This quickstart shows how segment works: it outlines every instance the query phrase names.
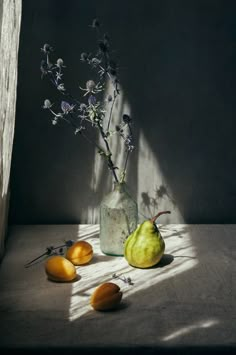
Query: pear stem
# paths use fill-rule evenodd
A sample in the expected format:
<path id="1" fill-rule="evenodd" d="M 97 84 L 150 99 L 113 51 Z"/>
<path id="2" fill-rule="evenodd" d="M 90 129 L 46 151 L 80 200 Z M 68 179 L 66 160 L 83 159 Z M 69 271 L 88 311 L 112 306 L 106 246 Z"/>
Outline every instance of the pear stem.
<path id="1" fill-rule="evenodd" d="M 152 218 L 149 220 L 154 224 L 156 220 L 160 215 L 165 214 L 169 214 L 172 212 L 168 211 L 164 211 L 160 212 Z"/>

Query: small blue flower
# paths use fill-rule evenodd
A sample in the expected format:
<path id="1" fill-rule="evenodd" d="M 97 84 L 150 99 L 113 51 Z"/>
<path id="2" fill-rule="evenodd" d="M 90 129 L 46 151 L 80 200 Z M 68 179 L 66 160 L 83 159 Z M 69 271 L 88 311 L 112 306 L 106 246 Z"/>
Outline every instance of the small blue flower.
<path id="1" fill-rule="evenodd" d="M 94 95 L 90 95 L 88 99 L 89 106 L 90 105 L 91 105 L 95 106 L 96 102 L 96 97 Z"/>
<path id="2" fill-rule="evenodd" d="M 65 240 L 65 245 L 68 247 L 72 246 L 74 243 L 74 241 L 72 240 L 67 240 L 66 242 Z"/>
<path id="3" fill-rule="evenodd" d="M 62 101 L 61 104 L 61 108 L 63 112 L 64 113 L 66 114 L 72 111 L 73 111 L 74 107 L 75 107 L 74 105 L 70 105 L 68 102 L 64 101 Z"/>

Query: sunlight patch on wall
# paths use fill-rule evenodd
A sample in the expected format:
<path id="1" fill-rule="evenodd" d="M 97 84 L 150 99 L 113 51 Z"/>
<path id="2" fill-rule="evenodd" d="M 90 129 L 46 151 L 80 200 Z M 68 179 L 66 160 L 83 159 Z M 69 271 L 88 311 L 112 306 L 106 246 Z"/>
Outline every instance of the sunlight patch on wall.
<path id="1" fill-rule="evenodd" d="M 125 146 L 119 135 L 115 130 L 115 126 L 121 122 L 123 114 L 131 115 L 130 107 L 128 103 L 125 99 L 123 90 L 121 88 L 120 94 L 117 98 L 113 109 L 110 127 L 112 134 L 110 142 L 110 149 L 113 154 L 112 159 L 115 165 L 120 168 L 117 171 L 118 177 L 125 163 Z M 112 176 L 104 160 L 104 158 L 99 155 L 95 148 L 94 155 L 94 165 L 93 172 L 90 183 L 90 187 L 91 191 L 95 193 L 98 191 L 111 191 L 112 187 Z M 105 106 L 106 113 L 104 119 L 104 127 L 107 128 L 110 113 L 111 103 L 106 101 L 109 94 L 112 95 L 114 89 L 111 83 L 109 83 L 104 96 Z M 91 208 L 88 208 L 88 213 L 83 220 L 87 220 L 91 223 L 98 223 L 99 219 L 99 213 L 98 208 L 93 208 L 93 211 L 89 210 Z M 104 147 L 104 142 L 100 135 L 97 142 L 100 146 Z M 103 171 L 108 171 L 108 177 L 105 181 Z"/>
<path id="2" fill-rule="evenodd" d="M 89 203 L 85 208 L 85 205 L 81 212 L 81 221 L 88 221 L 88 223 L 93 223 L 91 224 L 99 223 L 99 211 L 98 209 L 93 207 L 94 206 L 89 206 Z M 89 202 L 89 199 L 88 200 Z"/>
<path id="3" fill-rule="evenodd" d="M 140 222 L 155 215 L 157 211 L 166 210 L 171 210 L 171 215 L 167 215 L 163 216 L 161 222 L 166 223 L 184 223 L 184 220 L 177 206 L 177 202 L 174 200 L 171 189 L 166 182 L 159 165 L 158 158 L 153 152 L 149 144 L 148 140 L 141 131 L 138 136 L 135 146 L 136 148 L 133 154 L 137 154 L 137 168 L 134 170 L 137 175 L 137 196 L 133 196 L 138 203 L 139 211 L 139 218 Z M 122 88 L 117 98 L 114 107 L 112 115 L 111 124 L 112 135 L 110 143 L 110 147 L 113 154 L 112 157 L 115 166 L 120 167 L 116 174 L 121 174 L 124 166 L 126 154 L 124 142 L 115 130 L 115 126 L 120 123 L 123 114 L 129 114 L 132 118 L 132 114 L 130 106 L 124 95 Z M 95 148 L 94 155 L 94 168 L 90 183 L 90 188 L 93 193 L 111 191 L 112 187 L 112 178 L 103 157 L 100 156 Z M 99 223 L 99 211 L 98 207 L 90 207 L 84 211 L 84 215 L 82 220 L 86 220 L 90 223 Z M 106 98 L 113 93 L 113 87 L 111 83 L 108 83 L 104 98 L 106 113 L 104 119 L 104 126 L 106 129 L 109 119 L 111 102 L 107 102 Z M 98 144 L 104 146 L 103 138 L 98 137 Z"/>
<path id="4" fill-rule="evenodd" d="M 162 281 L 173 277 L 194 267 L 198 264 L 195 248 L 192 244 L 191 236 L 186 225 L 172 225 L 164 226 L 160 225 L 159 228 L 166 243 L 166 248 L 162 263 L 153 268 L 147 269 L 141 269 L 130 267 L 124 257 L 118 257 L 106 256 L 100 251 L 99 236 L 99 225 L 80 225 L 78 232 L 78 239 L 88 241 L 93 246 L 94 252 L 94 256 L 92 260 L 89 264 L 77 268 L 77 272 L 80 276 L 80 280 L 72 284 L 72 291 L 69 312 L 69 320 L 74 321 L 88 312 L 93 311 L 88 301 L 96 287 L 105 282 L 114 282 L 119 285 L 123 293 L 123 300 L 141 290 L 144 290 Z M 112 276 L 114 273 L 131 278 L 134 284 L 132 287 L 117 279 L 113 281 Z"/>
<path id="5" fill-rule="evenodd" d="M 171 189 L 166 182 L 159 165 L 157 158 L 152 151 L 147 140 L 141 131 L 139 138 L 138 147 L 138 166 L 137 171 L 138 175 L 137 184 L 138 182 L 137 191 L 137 200 L 140 212 L 147 218 L 154 216 L 158 211 L 167 210 L 171 210 L 171 215 L 164 215 L 160 218 L 162 223 L 184 223 L 183 218 L 172 195 Z M 139 219 L 143 220 L 142 215 Z"/>
<path id="6" fill-rule="evenodd" d="M 112 157 L 114 164 L 121 169 L 124 165 L 125 157 L 125 146 L 123 140 L 121 140 L 119 134 L 115 130 L 115 126 L 121 122 L 124 113 L 131 115 L 130 107 L 128 103 L 125 99 L 123 91 L 121 87 L 120 95 L 118 95 L 114 107 L 111 120 L 110 129 L 112 132 L 112 136 L 110 142 L 109 140 L 111 150 L 113 154 Z M 102 169 L 108 169 L 104 160 L 95 150 L 94 169 L 94 175 L 91 180 L 90 184 L 90 188 L 95 192 L 99 190 L 100 186 L 104 184 L 104 181 L 101 180 L 102 176 Z M 104 119 L 104 127 L 106 128 L 108 123 L 110 112 L 111 103 L 106 102 L 105 109 L 106 111 Z M 114 90 L 112 84 L 109 84 L 106 91 L 105 96 L 105 100 L 110 93 L 111 96 Z M 104 146 L 104 140 L 99 136 L 98 143 L 99 145 Z M 106 183 L 107 188 L 111 188 L 111 179 L 108 180 L 110 181 Z"/>

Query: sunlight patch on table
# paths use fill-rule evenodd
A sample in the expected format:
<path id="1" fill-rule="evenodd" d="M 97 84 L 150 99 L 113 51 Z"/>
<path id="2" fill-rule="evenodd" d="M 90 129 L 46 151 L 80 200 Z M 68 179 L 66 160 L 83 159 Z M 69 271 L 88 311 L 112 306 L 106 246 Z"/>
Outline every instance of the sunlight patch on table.
<path id="1" fill-rule="evenodd" d="M 94 256 L 91 262 L 87 265 L 77 267 L 77 272 L 81 279 L 72 285 L 72 290 L 69 313 L 69 320 L 74 321 L 92 309 L 89 303 L 90 298 L 96 287 L 105 282 L 113 282 L 119 285 L 123 293 L 123 299 L 138 292 L 156 284 L 168 278 L 171 278 L 196 266 L 198 262 L 196 255 L 195 247 L 192 244 L 191 236 L 186 225 L 172 225 L 158 226 L 161 232 L 166 244 L 165 256 L 173 256 L 173 260 L 171 263 L 171 258 L 166 258 L 166 265 L 159 266 L 148 269 L 139 269 L 131 267 L 127 262 L 124 257 L 114 257 L 105 255 L 100 251 L 99 236 L 99 225 L 90 226 L 86 225 L 80 225 L 78 232 L 78 240 L 85 240 L 93 245 Z M 128 285 L 120 280 L 111 278 L 114 273 L 127 277 L 130 277 L 134 285 Z"/>
<path id="2" fill-rule="evenodd" d="M 219 323 L 219 321 L 215 319 L 207 319 L 209 320 L 205 320 L 198 322 L 195 324 L 184 327 L 181 328 L 162 338 L 164 339 L 161 340 L 166 341 L 170 341 L 179 337 L 190 333 L 191 332 L 201 328 L 208 328 L 213 326 Z"/>

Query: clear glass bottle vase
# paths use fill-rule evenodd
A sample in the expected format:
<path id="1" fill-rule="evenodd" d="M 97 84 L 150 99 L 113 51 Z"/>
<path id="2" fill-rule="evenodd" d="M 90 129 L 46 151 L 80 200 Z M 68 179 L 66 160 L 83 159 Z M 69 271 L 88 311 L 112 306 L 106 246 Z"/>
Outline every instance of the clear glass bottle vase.
<path id="1" fill-rule="evenodd" d="M 137 204 L 129 194 L 127 186 L 125 182 L 121 183 L 114 183 L 114 190 L 104 197 L 100 205 L 100 248 L 103 253 L 108 255 L 119 256 L 124 256 L 124 243 L 127 237 L 136 229 L 138 221 L 138 209 Z"/>

